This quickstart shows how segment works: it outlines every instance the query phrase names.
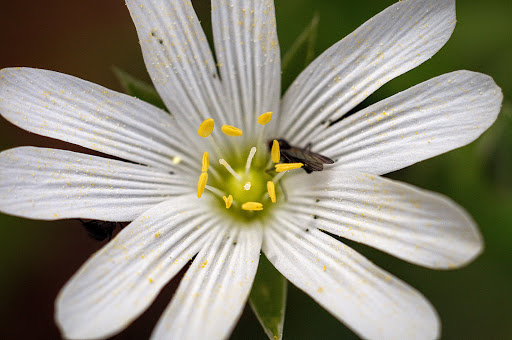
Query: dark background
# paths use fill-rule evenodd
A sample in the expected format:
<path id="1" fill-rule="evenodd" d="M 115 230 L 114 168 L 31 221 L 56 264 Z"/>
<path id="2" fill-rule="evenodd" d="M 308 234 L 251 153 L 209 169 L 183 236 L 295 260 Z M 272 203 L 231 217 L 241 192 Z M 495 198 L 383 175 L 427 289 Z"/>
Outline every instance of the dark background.
<path id="1" fill-rule="evenodd" d="M 512 4 L 511 0 L 493 0 L 481 1 L 459 0 L 457 4 L 458 24 L 450 41 L 434 58 L 386 85 L 365 102 L 371 103 L 435 76 L 458 69 L 467 69 L 491 75 L 503 90 L 505 98 L 501 114 L 494 126 L 471 145 L 389 175 L 394 178 L 448 195 L 467 209 L 479 224 L 485 239 L 486 250 L 478 259 L 465 268 L 451 271 L 435 271 L 414 266 L 364 246 L 347 242 L 379 265 L 420 290 L 435 306 L 441 317 L 444 339 L 511 339 L 512 333 L 512 105 L 510 101 L 512 88 L 512 32 L 511 28 Z M 14 66 L 29 66 L 54 70 L 80 77 L 117 90 L 122 89 L 110 69 L 115 65 L 143 79 L 149 79 L 146 73 L 134 28 L 124 2 L 120 0 L 89 0 L 85 1 L 51 0 L 42 1 L 28 0 L 15 2 L 2 0 L 0 4 L 0 27 L 1 37 L 0 68 Z M 53 302 L 60 288 L 88 257 L 104 244 L 88 238 L 77 221 L 42 222 L 0 215 L 0 339 L 56 339 L 61 338 L 53 320 Z M 395 1 L 389 0 L 339 1 L 329 0 L 276 0 L 278 30 L 282 52 L 286 50 L 311 19 L 315 10 L 321 16 L 316 50 L 318 54 Z M 290 285 L 284 338 L 295 339 L 357 338 L 350 331 L 304 294 Z M 148 337 L 177 284 L 175 279 L 163 292 L 155 304 L 139 319 L 115 339 L 143 339 Z M 71 148 L 61 143 L 28 133 L 0 119 L 0 150 L 22 145 L 33 145 Z M 247 308 L 233 335 L 234 339 L 264 339 L 265 335 Z M 209 1 L 194 1 L 205 28 L 209 33 Z M 303 65 L 299 55 L 298 61 L 284 77 L 285 86 L 297 75 Z"/>

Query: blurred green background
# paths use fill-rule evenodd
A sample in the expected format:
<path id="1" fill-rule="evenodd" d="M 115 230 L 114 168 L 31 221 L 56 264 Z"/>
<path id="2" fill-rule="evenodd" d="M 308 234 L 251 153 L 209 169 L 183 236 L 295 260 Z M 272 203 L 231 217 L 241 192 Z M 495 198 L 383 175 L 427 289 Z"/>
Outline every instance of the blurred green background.
<path id="1" fill-rule="evenodd" d="M 491 75 L 503 90 L 505 99 L 498 121 L 479 139 L 471 145 L 388 175 L 418 186 L 446 194 L 465 207 L 479 224 L 485 240 L 485 252 L 466 268 L 450 271 L 436 271 L 417 267 L 361 245 L 347 242 L 383 268 L 420 290 L 436 308 L 442 321 L 443 339 L 512 339 L 512 146 L 512 25 L 512 0 L 492 0 L 482 1 L 460 0 L 457 4 L 458 23 L 451 39 L 437 55 L 419 67 L 385 85 L 363 104 L 369 104 L 435 76 L 458 69 L 467 69 Z M 118 90 L 122 89 L 110 69 L 114 64 L 143 79 L 148 79 L 142 59 L 137 37 L 123 0 L 89 0 L 85 1 L 51 0 L 44 1 L 26 0 L 21 2 L 0 1 L 2 44 L 0 68 L 11 66 L 29 66 L 54 70 L 74 75 Z M 0 261 L 0 339 L 59 339 L 60 335 L 53 321 L 53 302 L 59 290 L 90 254 L 101 247 L 102 243 L 89 239 L 77 221 L 44 222 L 0 215 L 1 232 Z M 391 0 L 337 1 L 329 0 L 276 0 L 278 30 L 282 51 L 286 51 L 317 11 L 320 17 L 319 32 L 316 48 L 318 54 L 395 1 Z M 291 339 L 351 339 L 357 337 L 304 294 L 290 285 L 284 338 Z M 143 339 L 148 337 L 177 284 L 176 279 L 167 286 L 153 306 L 116 339 Z M 0 150 L 22 145 L 35 145 L 79 149 L 25 132 L 1 119 Z M 265 339 L 264 335 L 250 310 L 246 310 L 231 338 L 238 339 Z M 209 33 L 209 1 L 197 0 L 194 4 L 206 29 Z M 287 86 L 303 66 L 304 50 L 284 78 L 283 84 Z"/>

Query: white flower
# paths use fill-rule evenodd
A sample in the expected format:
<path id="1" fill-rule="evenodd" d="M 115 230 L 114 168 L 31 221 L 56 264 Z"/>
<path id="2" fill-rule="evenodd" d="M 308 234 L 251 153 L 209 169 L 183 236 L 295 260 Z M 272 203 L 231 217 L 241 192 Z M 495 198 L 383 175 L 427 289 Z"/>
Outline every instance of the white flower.
<path id="1" fill-rule="evenodd" d="M 470 143 L 492 124 L 500 109 L 503 94 L 490 77 L 469 71 L 459 71 L 439 76 L 373 105 L 331 125 L 385 83 L 432 57 L 446 43 L 455 26 L 455 0 L 403 0 L 381 12 L 321 55 L 303 71 L 280 101 L 280 53 L 276 32 L 273 0 L 212 0 L 212 16 L 216 62 L 189 0 L 126 0 L 137 29 L 148 71 L 171 115 L 137 99 L 70 76 L 48 71 L 24 68 L 2 70 L 0 77 L 0 113 L 9 121 L 29 131 L 86 147 L 127 161 L 116 160 L 61 150 L 23 146 L 0 153 L 0 208 L 4 213 L 36 219 L 86 218 L 113 221 L 133 221 L 110 242 L 90 258 L 61 291 L 56 303 L 56 318 L 65 338 L 103 338 L 120 332 L 150 305 L 164 285 L 197 254 L 153 334 L 154 338 L 222 339 L 230 335 L 247 299 L 258 264 L 261 248 L 279 272 L 363 338 L 436 338 L 440 333 L 437 312 L 421 294 L 321 230 L 375 247 L 417 265 L 442 269 L 465 265 L 481 252 L 482 240 L 474 222 L 463 209 L 445 197 L 378 176 Z M 267 142 L 275 137 L 304 148 L 310 142 L 314 151 L 336 160 L 323 171 L 309 174 L 300 169 L 286 172 L 279 182 L 268 170 Z M 198 126 L 209 117 L 217 123 L 211 138 L 198 137 Z M 219 125 L 239 127 L 244 136 L 234 137 L 221 134 Z M 246 211 L 241 208 L 247 201 L 262 203 L 263 211 Z M 272 111 L 275 118 L 265 126 L 258 124 L 259 115 Z M 266 185 L 274 179 L 277 203 L 271 203 Z M 234 178 L 217 160 L 224 158 L 241 179 Z M 257 147 L 254 159 L 245 170 L 250 148 Z M 202 167 L 204 151 L 209 152 L 212 165 Z M 235 197 L 229 210 L 220 196 Z M 205 193 L 198 180 L 210 175 Z M 248 209 L 259 210 L 257 203 Z"/>

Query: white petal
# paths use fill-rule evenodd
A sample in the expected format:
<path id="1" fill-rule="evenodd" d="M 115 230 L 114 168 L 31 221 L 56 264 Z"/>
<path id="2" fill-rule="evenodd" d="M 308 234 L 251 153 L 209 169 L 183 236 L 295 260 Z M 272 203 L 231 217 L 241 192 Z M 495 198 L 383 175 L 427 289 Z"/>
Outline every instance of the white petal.
<path id="1" fill-rule="evenodd" d="M 29 147 L 21 147 L 0 152 L 0 210 L 9 214 L 31 218 L 49 220 L 65 218 L 87 218 L 111 221 L 131 221 L 148 209 L 172 196 L 194 191 L 193 186 L 188 184 L 182 176 L 169 174 L 149 167 L 64 150 Z"/>
<path id="2" fill-rule="evenodd" d="M 336 166 L 345 170 L 382 174 L 390 172 L 468 144 L 480 136 L 495 120 L 500 110 L 503 97 L 501 90 L 489 76 L 468 71 L 457 71 L 434 78 L 377 103 L 335 124 L 316 136 L 313 141 L 314 150 L 336 160 Z"/>
<path id="3" fill-rule="evenodd" d="M 0 114 L 12 123 L 26 130 L 45 136 L 58 139 L 135 162 L 167 169 L 173 167 L 172 156 L 179 156 L 184 160 L 183 164 L 191 164 L 189 153 L 183 146 L 181 135 L 176 127 L 176 122 L 168 113 L 133 97 L 125 95 L 75 77 L 51 71 L 27 68 L 14 68 L 0 70 Z"/>
<path id="4" fill-rule="evenodd" d="M 301 142 L 305 137 L 313 135 L 312 130 L 322 125 L 326 125 L 342 116 L 387 82 L 415 67 L 432 57 L 448 40 L 455 26 L 455 0 L 403 0 L 389 7 L 365 23 L 352 33 L 331 47 L 306 68 L 291 86 L 284 97 L 282 107 L 281 136 L 293 143 Z"/>
<path id="5" fill-rule="evenodd" d="M 127 0 L 126 2 L 137 30 L 146 66 L 155 86 L 166 105 L 189 133 L 197 134 L 197 129 L 202 120 L 207 118 L 222 119 L 227 113 L 223 105 L 224 99 L 214 60 L 205 35 L 189 0 Z"/>
<path id="6" fill-rule="evenodd" d="M 152 339 L 223 339 L 228 337 L 235 325 L 242 311 L 250 291 L 259 261 L 262 238 L 260 224 L 237 226 L 233 223 L 219 227 L 217 235 L 201 251 L 194 260 L 190 268 L 184 276 L 172 301 L 165 311 L 152 335 Z"/>
<path id="7" fill-rule="evenodd" d="M 407 261 L 432 268 L 450 268 L 462 266 L 472 260 L 482 251 L 483 243 L 477 227 L 469 215 L 458 205 L 444 196 L 377 176 L 342 171 L 326 170 L 321 173 L 299 175 L 289 179 L 285 186 L 289 191 L 289 202 L 285 209 L 291 211 L 297 217 L 301 216 L 307 221 L 307 225 L 319 228 L 343 237 L 375 247 Z"/>
<path id="8" fill-rule="evenodd" d="M 125 228 L 103 248 L 91 257 L 67 283 L 58 296 L 56 303 L 56 320 L 65 338 L 80 339 L 103 338 L 118 333 L 145 311 L 168 281 L 195 255 L 210 236 L 213 226 L 219 222 L 195 203 L 197 198 L 190 196 L 179 198 L 173 198 L 146 212 Z"/>
<path id="9" fill-rule="evenodd" d="M 280 52 L 276 29 L 275 10 L 273 0 L 254 1 L 250 0 L 212 0 L 212 23 L 214 36 L 215 48 L 223 83 L 232 104 L 231 108 L 230 117 L 233 121 L 231 125 L 242 126 L 249 136 L 256 133 L 257 117 L 262 114 L 269 111 L 277 111 L 279 105 L 281 76 L 280 71 Z"/>
<path id="10" fill-rule="evenodd" d="M 309 295 L 327 310 L 363 338 L 376 339 L 433 339 L 439 335 L 439 322 L 435 310 L 421 294 L 406 284 L 377 267 L 365 258 L 340 242 L 314 228 L 307 229 L 305 225 L 300 227 L 296 226 L 291 215 L 286 218 L 278 218 L 273 226 L 265 230 L 263 246 L 263 251 L 276 268 L 291 282 Z"/>

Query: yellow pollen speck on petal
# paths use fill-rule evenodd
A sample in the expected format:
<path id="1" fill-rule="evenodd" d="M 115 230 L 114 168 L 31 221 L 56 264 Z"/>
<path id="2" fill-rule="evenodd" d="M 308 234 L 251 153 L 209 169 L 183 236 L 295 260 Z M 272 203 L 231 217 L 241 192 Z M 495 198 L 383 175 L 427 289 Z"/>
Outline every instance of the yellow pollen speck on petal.
<path id="1" fill-rule="evenodd" d="M 211 118 L 209 118 L 205 120 L 200 124 L 198 131 L 199 136 L 203 137 L 204 138 L 209 136 L 212 132 L 214 128 L 214 120 Z"/>
<path id="2" fill-rule="evenodd" d="M 265 125 L 271 121 L 273 112 L 268 112 L 261 114 L 258 118 L 258 123 L 261 125 Z"/>
<path id="3" fill-rule="evenodd" d="M 150 278 L 147 280 L 151 283 L 152 283 L 155 281 L 151 278 Z"/>
<path id="4" fill-rule="evenodd" d="M 273 163 L 279 163 L 280 159 L 280 151 L 279 142 L 276 140 L 274 140 L 272 146 L 271 152 L 271 156 Z"/>
<path id="5" fill-rule="evenodd" d="M 174 156 L 176 157 L 173 157 L 172 162 L 173 164 L 177 164 L 181 163 L 182 159 L 182 158 L 178 156 Z"/>
<path id="6" fill-rule="evenodd" d="M 205 268 L 206 264 L 207 266 L 208 261 L 205 261 L 205 262 L 201 264 L 201 268 Z"/>
<path id="7" fill-rule="evenodd" d="M 324 264 L 322 271 L 326 272 L 324 271 L 326 271 L 326 266 Z"/>
<path id="8" fill-rule="evenodd" d="M 208 178 L 208 173 L 204 172 L 200 175 L 200 176 L 197 187 L 197 196 L 199 199 L 202 195 L 205 189 Z"/>
<path id="9" fill-rule="evenodd" d="M 230 136 L 235 136 L 233 137 L 241 136 L 243 135 L 243 131 L 240 129 L 233 126 L 227 125 L 223 125 L 221 129 L 224 134 Z"/>
<path id="10" fill-rule="evenodd" d="M 272 181 L 268 181 L 267 184 L 267 188 L 270 199 L 271 199 L 272 203 L 275 203 L 276 201 L 275 185 L 274 184 Z"/>
<path id="11" fill-rule="evenodd" d="M 232 195 L 227 196 L 229 197 L 223 196 L 223 199 L 225 203 L 227 209 L 229 209 L 231 207 L 233 200 L 233 199 Z"/>
<path id="12" fill-rule="evenodd" d="M 275 164 L 276 172 L 283 172 L 285 171 L 297 169 L 302 167 L 305 165 L 302 163 L 283 163 L 279 164 Z"/>
<path id="13" fill-rule="evenodd" d="M 243 210 L 252 211 L 259 211 L 263 210 L 263 204 L 258 202 L 247 202 L 241 205 Z"/>
<path id="14" fill-rule="evenodd" d="M 209 156 L 208 152 L 204 152 L 202 160 L 202 172 L 207 172 L 209 167 Z"/>

